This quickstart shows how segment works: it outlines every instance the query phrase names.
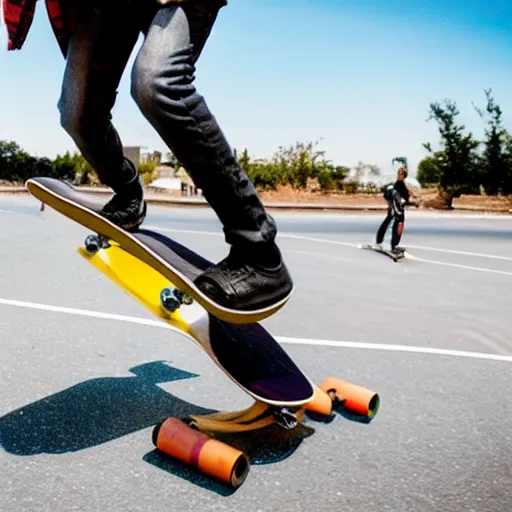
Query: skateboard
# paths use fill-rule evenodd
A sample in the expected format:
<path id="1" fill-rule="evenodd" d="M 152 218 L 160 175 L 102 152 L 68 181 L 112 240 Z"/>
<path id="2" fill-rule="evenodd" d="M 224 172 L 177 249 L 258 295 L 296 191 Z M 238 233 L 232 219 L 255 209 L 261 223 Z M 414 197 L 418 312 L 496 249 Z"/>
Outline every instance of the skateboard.
<path id="1" fill-rule="evenodd" d="M 106 201 L 99 201 L 96 196 L 78 191 L 66 182 L 57 179 L 45 177 L 38 177 L 27 180 L 26 187 L 31 195 L 37 198 L 42 203 L 41 212 L 45 204 L 62 214 L 96 233 L 99 237 L 91 237 L 88 243 L 97 243 L 104 244 L 114 240 L 127 251 L 156 269 L 170 280 L 176 283 L 182 291 L 201 304 L 206 310 L 220 319 L 233 324 L 240 324 L 258 322 L 272 315 L 282 308 L 289 299 L 293 291 L 278 302 L 268 307 L 254 310 L 236 310 L 225 307 L 212 300 L 195 286 L 194 279 L 199 274 L 188 275 L 178 269 L 169 252 L 159 239 L 147 236 L 139 230 L 135 232 L 129 232 L 120 228 L 99 214 Z"/>
<path id="2" fill-rule="evenodd" d="M 100 232 L 89 235 L 77 251 L 85 260 L 162 321 L 200 347 L 226 376 L 253 400 L 253 405 L 243 410 L 165 419 L 153 427 L 152 442 L 159 452 L 194 468 L 199 472 L 235 488 L 240 486 L 248 476 L 252 460 L 245 451 L 218 439 L 223 434 L 254 432 L 276 426 L 287 431 L 298 429 L 304 422 L 306 412 L 326 418 L 332 418 L 335 411 L 341 409 L 370 422 L 381 407 L 378 393 L 331 376 L 318 386 L 310 380 L 275 339 L 261 324 L 254 322 L 241 324 L 229 323 L 211 313 L 182 286 L 183 281 L 190 282 L 211 265 L 210 261 L 174 240 L 154 231 L 140 229 L 136 235 L 144 246 L 156 248 L 162 263 L 157 266 L 151 258 L 138 257 L 143 251 L 137 252 L 127 248 L 123 241 L 117 241 L 101 232 L 101 222 L 95 223 L 92 227 Z M 55 196 L 50 192 L 41 192 L 38 178 L 37 185 L 29 185 L 41 201 L 52 204 Z M 72 201 L 56 207 L 66 215 L 76 207 Z"/>
<path id="3" fill-rule="evenodd" d="M 250 432 L 276 425 L 288 431 L 298 428 L 304 421 L 304 412 L 310 412 L 325 417 L 332 417 L 335 410 L 340 407 L 371 422 L 380 407 L 380 396 L 375 392 L 336 378 L 327 378 L 319 387 L 310 380 L 269 332 L 259 323 L 239 325 L 225 322 L 217 318 L 181 291 L 175 283 L 113 241 L 105 246 L 90 241 L 77 249 L 79 254 L 94 267 L 169 326 L 197 344 L 230 379 L 254 400 L 253 405 L 241 411 L 225 412 L 182 418 L 167 418 L 154 427 L 152 435 L 153 444 L 159 452 L 189 465 L 198 471 L 232 487 L 239 487 L 247 477 L 251 462 L 249 454 L 216 438 L 216 434 Z M 173 265 L 181 274 L 191 279 L 210 265 L 209 261 L 168 237 L 145 229 L 140 235 L 157 241 L 167 248 L 167 256 L 172 257 Z"/>
<path id="4" fill-rule="evenodd" d="M 376 245 L 370 244 L 367 244 L 363 245 L 358 245 L 358 248 L 368 250 L 372 250 L 374 251 L 385 255 L 397 262 L 401 260 L 406 257 L 406 255 L 405 250 L 401 251 L 400 252 L 400 256 L 395 254 L 389 250 L 379 247 Z"/>

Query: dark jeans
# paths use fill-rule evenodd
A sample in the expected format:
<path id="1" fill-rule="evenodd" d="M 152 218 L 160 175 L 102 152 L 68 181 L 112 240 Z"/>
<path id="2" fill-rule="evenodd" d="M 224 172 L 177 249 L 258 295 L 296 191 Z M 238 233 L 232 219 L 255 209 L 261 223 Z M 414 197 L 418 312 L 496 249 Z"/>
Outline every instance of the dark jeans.
<path id="1" fill-rule="evenodd" d="M 207 40 L 223 1 L 195 1 L 163 6 L 148 0 L 63 0 L 63 10 L 72 34 L 66 57 L 66 66 L 60 102 L 61 123 L 97 174 L 101 182 L 116 191 L 134 178 L 135 166 L 123 156 L 121 140 L 111 121 L 111 113 L 121 76 L 141 32 L 146 36 L 132 70 L 131 94 L 141 111 L 189 174 L 223 224 L 227 243 L 235 245 L 244 245 L 248 242 L 272 241 L 276 235 L 275 221 L 266 213 L 253 185 L 236 160 L 233 152 L 205 101 L 194 86 L 195 65 Z"/>
<path id="2" fill-rule="evenodd" d="M 400 241 L 403 230 L 404 218 L 405 218 L 404 209 L 401 203 L 400 197 L 395 191 L 393 198 L 388 201 L 388 212 L 386 217 L 380 226 L 377 233 L 376 239 L 376 243 L 380 244 L 383 242 L 385 234 L 389 225 L 393 220 L 392 232 L 391 247 L 393 249 L 397 247 Z"/>

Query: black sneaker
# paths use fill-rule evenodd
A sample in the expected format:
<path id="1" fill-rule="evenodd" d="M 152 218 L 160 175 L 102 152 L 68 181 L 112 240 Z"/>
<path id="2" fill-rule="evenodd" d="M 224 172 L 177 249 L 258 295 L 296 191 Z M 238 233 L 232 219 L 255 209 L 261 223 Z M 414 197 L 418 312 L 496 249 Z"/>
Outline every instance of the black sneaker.
<path id="1" fill-rule="evenodd" d="M 110 201 L 104 206 L 100 212 L 101 215 L 116 225 L 127 231 L 136 231 L 144 220 L 147 212 L 147 205 L 143 198 L 143 191 L 142 184 L 139 177 L 136 182 L 126 187 L 126 190 L 116 193 Z"/>
<path id="2" fill-rule="evenodd" d="M 279 255 L 279 261 L 275 267 L 264 266 L 247 260 L 233 247 L 229 255 L 223 260 L 203 273 L 195 279 L 195 283 L 202 292 L 220 305 L 234 310 L 247 311 L 269 307 L 287 297 L 293 289 L 293 282 L 276 246 L 272 247 Z"/>

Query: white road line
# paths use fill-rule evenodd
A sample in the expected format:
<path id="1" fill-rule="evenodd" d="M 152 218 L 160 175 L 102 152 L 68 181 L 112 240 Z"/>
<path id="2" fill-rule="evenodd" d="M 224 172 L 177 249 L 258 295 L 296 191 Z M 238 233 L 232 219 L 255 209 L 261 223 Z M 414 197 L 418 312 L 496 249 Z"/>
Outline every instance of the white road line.
<path id="1" fill-rule="evenodd" d="M 154 230 L 166 232 L 171 232 L 189 234 L 197 234 L 209 236 L 224 237 L 224 233 L 220 232 L 203 231 L 197 230 L 188 230 L 162 227 L 160 226 L 149 225 L 144 227 L 149 230 Z"/>
<path id="2" fill-rule="evenodd" d="M 498 270 L 481 267 L 470 266 L 459 264 L 426 259 L 421 258 L 411 255 L 406 255 L 406 258 L 411 260 L 443 266 L 459 268 L 463 269 L 495 274 L 512 276 L 512 272 Z"/>
<path id="3" fill-rule="evenodd" d="M 279 337 L 275 337 L 282 343 L 313 346 L 327 346 L 339 348 L 350 348 L 372 350 L 377 350 L 401 352 L 419 353 L 459 357 L 500 361 L 508 362 L 512 362 L 512 356 L 475 352 L 433 348 L 403 345 L 397 345 L 373 343 L 345 341 L 338 341 L 318 339 L 308 339 L 284 337 Z"/>
<path id="4" fill-rule="evenodd" d="M 468 270 L 512 276 L 512 272 L 498 270 L 481 267 L 470 266 L 459 264 L 419 258 L 415 256 L 409 255 L 408 258 L 412 260 L 444 266 L 446 266 Z M 344 242 L 328 239 L 309 237 L 284 233 L 280 233 L 277 237 L 313 242 L 357 248 L 359 244 Z M 163 231 L 190 234 L 198 234 L 210 236 L 224 236 L 223 234 L 214 232 L 165 228 L 154 226 L 147 228 Z M 461 251 L 430 248 L 430 250 L 436 250 L 440 252 L 450 252 L 454 254 L 460 254 L 498 259 L 508 260 L 512 261 L 512 258 L 480 253 L 472 253 Z M 420 246 L 407 246 L 412 247 L 420 248 Z"/>
<path id="5" fill-rule="evenodd" d="M 298 235 L 279 233 L 278 237 L 314 242 L 324 243 L 349 247 L 353 247 L 357 248 L 359 244 L 338 241 L 334 240 L 302 236 Z"/>
<path id="6" fill-rule="evenodd" d="M 407 247 L 410 248 L 423 250 L 435 252 L 448 253 L 459 255 L 473 256 L 482 258 L 495 259 L 499 260 L 512 261 L 512 257 L 503 256 L 484 253 L 479 253 L 464 251 L 448 249 L 444 249 L 424 246 L 413 245 L 407 244 Z"/>
<path id="7" fill-rule="evenodd" d="M 279 238 L 284 238 L 302 240 L 312 242 L 319 242 L 350 247 L 357 247 L 358 244 L 336 241 L 337 240 L 322 239 L 284 233 L 279 232 L 278 235 Z M 147 226 L 147 229 L 160 231 L 167 232 L 171 232 L 189 234 L 198 234 L 202 235 L 211 236 L 224 237 L 224 234 L 215 232 L 195 230 L 186 230 L 182 229 L 166 228 L 158 226 Z"/>
<path id="8" fill-rule="evenodd" d="M 161 321 L 152 320 L 138 317 L 134 317 L 116 314 L 100 312 L 91 310 L 86 310 L 36 303 L 0 298 L 0 305 L 2 305 L 46 311 L 66 314 L 119 321 L 156 327 L 172 329 L 170 325 Z"/>
<path id="9" fill-rule="evenodd" d="M 281 344 L 289 344 L 313 346 L 322 346 L 340 348 L 347 348 L 401 352 L 430 354 L 435 355 L 498 361 L 512 363 L 512 356 L 501 355 L 488 353 L 473 352 L 414 346 L 342 341 L 275 336 Z M 0 298 L 1 305 L 67 314 L 78 316 L 118 321 L 172 330 L 178 330 L 163 322 L 137 317 L 87 310 L 50 305 Z"/>

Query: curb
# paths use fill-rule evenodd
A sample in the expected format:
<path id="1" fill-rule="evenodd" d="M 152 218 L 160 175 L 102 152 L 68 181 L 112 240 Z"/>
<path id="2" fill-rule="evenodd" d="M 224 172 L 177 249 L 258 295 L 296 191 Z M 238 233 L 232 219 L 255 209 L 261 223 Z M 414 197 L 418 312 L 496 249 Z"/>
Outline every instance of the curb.
<path id="1" fill-rule="evenodd" d="M 334 210 L 357 211 L 383 211 L 388 208 L 384 205 L 339 205 L 316 203 L 264 203 L 265 207 L 271 209 L 294 210 Z M 147 203 L 164 206 L 173 206 L 210 207 L 204 198 L 156 197 L 149 194 L 146 198 Z M 23 187 L 19 186 L 13 187 L 4 186 L 0 188 L 0 194 L 29 195 L 28 191 Z M 112 194 L 110 190 L 92 187 L 75 187 L 82 192 L 98 195 Z"/>
<path id="2" fill-rule="evenodd" d="M 278 210 L 315 211 L 383 211 L 387 210 L 387 205 L 342 205 L 319 203 L 264 203 L 265 208 Z M 207 201 L 203 198 L 155 197 L 155 195 L 147 195 L 146 200 L 148 204 L 164 206 L 199 207 L 209 207 Z M 426 210 L 449 213 L 457 211 L 464 212 L 484 213 L 495 214 L 512 214 L 512 208 L 486 208 L 466 205 L 468 206 L 454 206 L 452 210 L 439 210 L 431 208 L 426 209 L 420 207 L 420 210 Z M 28 191 L 23 186 L 0 186 L 0 194 L 29 195 Z M 111 194 L 111 190 L 92 187 L 77 187 L 78 190 L 88 193 L 99 195 Z"/>

